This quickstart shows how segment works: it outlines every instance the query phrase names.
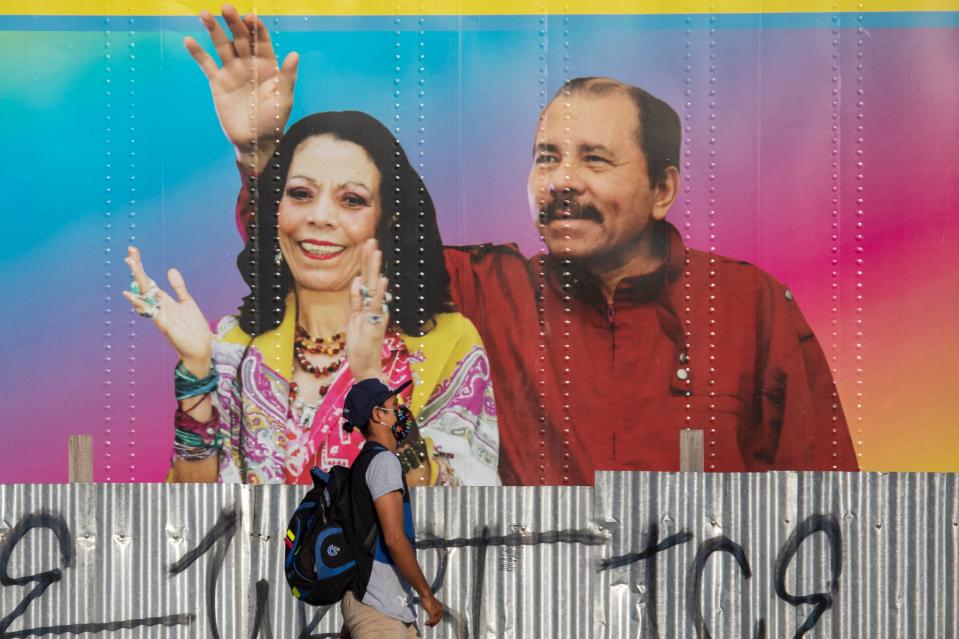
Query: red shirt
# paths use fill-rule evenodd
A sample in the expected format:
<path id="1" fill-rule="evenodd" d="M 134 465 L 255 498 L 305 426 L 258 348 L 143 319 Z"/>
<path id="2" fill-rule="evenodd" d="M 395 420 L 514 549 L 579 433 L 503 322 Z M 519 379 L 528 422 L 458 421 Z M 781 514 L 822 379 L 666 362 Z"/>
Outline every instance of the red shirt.
<path id="1" fill-rule="evenodd" d="M 665 261 L 656 272 L 622 280 L 609 304 L 597 282 L 545 255 L 527 259 L 513 246 L 447 247 L 445 254 L 456 305 L 478 328 L 490 358 L 497 404 L 501 449 L 500 474 L 504 484 L 592 484 L 595 470 L 678 471 L 680 430 L 691 428 L 704 430 L 706 470 L 719 471 L 810 470 L 858 470 L 857 461 L 840 402 L 823 352 L 789 291 L 769 275 L 747 263 L 686 248 L 674 226 L 662 222 L 659 248 Z"/>

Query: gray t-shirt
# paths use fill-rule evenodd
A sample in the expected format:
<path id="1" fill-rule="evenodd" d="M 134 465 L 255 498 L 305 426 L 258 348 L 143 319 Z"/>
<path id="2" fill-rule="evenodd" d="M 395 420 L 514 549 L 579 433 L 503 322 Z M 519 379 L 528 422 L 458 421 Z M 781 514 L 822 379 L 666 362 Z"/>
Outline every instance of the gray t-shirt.
<path id="1" fill-rule="evenodd" d="M 362 602 L 389 616 L 407 623 L 415 622 L 416 616 L 412 601 L 413 589 L 396 567 L 383 540 L 382 535 L 378 534 L 376 542 L 373 566 L 367 589 Z M 382 452 L 375 455 L 367 469 L 365 478 L 374 502 L 380 497 L 393 491 L 401 491 L 403 495 L 404 519 L 404 529 L 412 546 L 414 542 L 411 505 L 408 492 L 403 481 L 403 475 L 400 463 L 396 456 L 387 452 Z"/>

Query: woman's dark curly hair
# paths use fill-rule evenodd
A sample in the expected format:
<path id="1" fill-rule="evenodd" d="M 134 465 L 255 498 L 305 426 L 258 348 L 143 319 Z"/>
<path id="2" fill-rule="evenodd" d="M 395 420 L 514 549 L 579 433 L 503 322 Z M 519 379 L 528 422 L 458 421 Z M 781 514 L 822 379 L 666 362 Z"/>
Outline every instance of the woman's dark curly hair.
<path id="1" fill-rule="evenodd" d="M 257 180 L 255 213 L 247 228 L 248 241 L 237 259 L 237 266 L 250 291 L 240 308 L 240 326 L 252 337 L 277 327 L 284 317 L 287 295 L 293 286 L 293 278 L 285 261 L 278 265 L 274 258 L 279 249 L 278 210 L 294 153 L 300 143 L 313 136 L 328 134 L 338 139 L 355 143 L 367 151 L 381 175 L 380 188 L 381 216 L 376 226 L 375 237 L 383 254 L 383 274 L 389 278 L 393 300 L 390 307 L 391 324 L 406 335 L 421 335 L 433 328 L 434 315 L 451 310 L 450 280 L 443 257 L 441 240 L 433 202 L 422 180 L 411 165 L 401 145 L 385 126 L 368 114 L 355 111 L 316 113 L 299 120 L 284 135 L 274 153 L 270 164 Z"/>

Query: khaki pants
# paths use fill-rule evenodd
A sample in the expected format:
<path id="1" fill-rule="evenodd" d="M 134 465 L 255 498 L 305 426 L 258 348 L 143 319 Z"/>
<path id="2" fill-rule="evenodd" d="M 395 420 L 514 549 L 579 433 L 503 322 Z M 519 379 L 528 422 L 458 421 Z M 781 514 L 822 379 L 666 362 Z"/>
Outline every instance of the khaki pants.
<path id="1" fill-rule="evenodd" d="M 387 615 L 357 600 L 352 592 L 347 592 L 341 602 L 341 610 L 346 626 L 349 630 L 351 639 L 420 639 L 415 623 L 408 624 Z"/>

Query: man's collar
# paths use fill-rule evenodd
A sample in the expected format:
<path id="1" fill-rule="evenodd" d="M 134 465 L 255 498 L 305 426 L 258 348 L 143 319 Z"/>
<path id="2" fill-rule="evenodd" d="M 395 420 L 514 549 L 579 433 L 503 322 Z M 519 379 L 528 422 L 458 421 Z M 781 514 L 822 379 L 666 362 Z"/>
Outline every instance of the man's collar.
<path id="1" fill-rule="evenodd" d="M 614 295 L 615 300 L 645 301 L 656 298 L 667 283 L 676 279 L 685 267 L 685 246 L 678 230 L 670 222 L 658 221 L 652 230 L 653 236 L 652 246 L 655 253 L 662 257 L 662 261 L 656 269 L 648 273 L 624 278 L 617 285 Z M 547 278 L 553 289 L 562 296 L 567 290 L 569 295 L 585 302 L 604 306 L 606 302 L 601 280 L 574 261 L 568 261 L 549 255 L 541 259 L 546 266 Z"/>

